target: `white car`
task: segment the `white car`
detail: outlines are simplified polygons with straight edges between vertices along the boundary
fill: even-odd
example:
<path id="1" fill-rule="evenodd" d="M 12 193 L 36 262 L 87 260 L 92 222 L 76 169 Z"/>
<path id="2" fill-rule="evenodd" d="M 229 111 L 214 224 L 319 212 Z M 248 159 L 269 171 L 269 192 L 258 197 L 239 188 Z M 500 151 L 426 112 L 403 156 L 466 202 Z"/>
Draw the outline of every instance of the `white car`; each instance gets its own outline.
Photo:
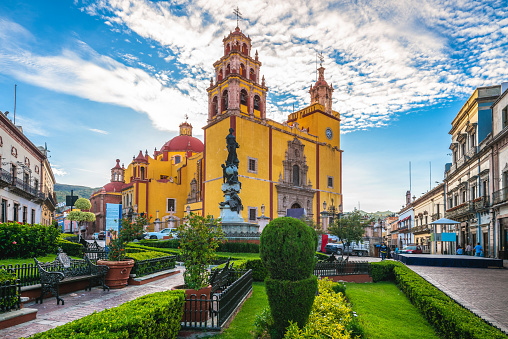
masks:
<path id="1" fill-rule="evenodd" d="M 168 237 L 171 239 L 177 239 L 178 237 L 177 229 L 175 228 L 166 228 L 158 232 L 148 232 L 148 235 L 144 238 L 147 239 L 164 239 L 164 237 Z"/>

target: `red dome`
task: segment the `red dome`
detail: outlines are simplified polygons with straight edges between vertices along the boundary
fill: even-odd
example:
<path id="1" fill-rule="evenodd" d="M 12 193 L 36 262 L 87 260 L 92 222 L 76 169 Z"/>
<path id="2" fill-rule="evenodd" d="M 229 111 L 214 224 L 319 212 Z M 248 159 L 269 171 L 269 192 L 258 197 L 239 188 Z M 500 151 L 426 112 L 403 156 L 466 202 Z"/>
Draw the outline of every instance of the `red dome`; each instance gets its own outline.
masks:
<path id="1" fill-rule="evenodd" d="M 104 185 L 102 189 L 106 192 L 121 192 L 121 191 L 124 187 L 126 184 L 122 182 L 118 181 L 116 182 L 111 182 L 105 185 Z"/>
<path id="2" fill-rule="evenodd" d="M 204 144 L 198 139 L 194 137 L 186 135 L 180 135 L 165 143 L 161 148 L 160 152 L 168 151 L 172 152 L 173 151 L 191 151 L 195 153 L 199 153 L 204 151 Z"/>

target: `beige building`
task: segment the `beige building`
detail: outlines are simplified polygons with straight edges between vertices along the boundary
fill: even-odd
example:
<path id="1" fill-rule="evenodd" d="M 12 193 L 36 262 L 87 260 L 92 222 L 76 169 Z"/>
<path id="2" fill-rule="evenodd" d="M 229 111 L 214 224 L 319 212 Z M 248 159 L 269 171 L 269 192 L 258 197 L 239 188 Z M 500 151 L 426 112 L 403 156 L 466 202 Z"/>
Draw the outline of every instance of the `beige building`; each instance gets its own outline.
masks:
<path id="1" fill-rule="evenodd" d="M 502 259 L 508 259 L 508 93 L 508 83 L 502 83 L 502 93 L 494 103 L 492 107 L 493 115 L 493 128 L 492 133 L 493 137 L 490 143 L 490 176 L 492 177 L 490 188 L 492 192 L 492 201 L 491 222 L 488 237 L 492 240 L 490 250 L 492 255 Z"/>
<path id="2" fill-rule="evenodd" d="M 486 256 L 495 256 L 492 251 L 493 231 L 490 220 L 490 196 L 492 179 L 490 173 L 491 150 L 488 144 L 492 137 L 492 105 L 497 99 L 501 92 L 501 86 L 480 87 L 476 89 L 460 110 L 452 122 L 452 127 L 449 132 L 452 140 L 450 147 L 452 151 L 452 163 L 445 166 L 445 201 L 446 209 L 444 217 L 461 222 L 459 226 L 449 226 L 444 231 L 457 233 L 457 244 L 463 246 L 476 244 L 478 241 L 483 246 Z"/>
<path id="3" fill-rule="evenodd" d="M 443 253 L 444 250 L 440 241 L 432 243 L 432 233 L 441 233 L 443 227 L 430 225 L 430 223 L 437 220 L 443 216 L 444 212 L 444 184 L 440 184 L 417 199 L 413 201 L 414 217 L 414 227 L 410 230 L 414 235 L 414 240 L 417 245 L 421 246 L 424 253 Z"/>

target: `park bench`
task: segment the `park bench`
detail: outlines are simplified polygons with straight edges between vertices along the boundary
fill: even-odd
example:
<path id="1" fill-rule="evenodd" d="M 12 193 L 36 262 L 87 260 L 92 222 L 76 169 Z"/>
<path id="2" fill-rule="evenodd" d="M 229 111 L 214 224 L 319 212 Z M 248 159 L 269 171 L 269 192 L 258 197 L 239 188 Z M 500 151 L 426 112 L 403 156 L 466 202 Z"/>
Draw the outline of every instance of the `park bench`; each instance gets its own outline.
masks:
<path id="1" fill-rule="evenodd" d="M 104 280 L 109 268 L 103 265 L 97 265 L 90 261 L 86 253 L 83 259 L 72 259 L 59 248 L 59 252 L 56 258 L 53 262 L 39 262 L 35 257 L 34 259 L 41 277 L 41 296 L 35 299 L 37 304 L 39 300 L 42 305 L 44 295 L 50 292 L 57 297 L 57 306 L 61 301 L 64 306 L 64 301 L 59 295 L 59 287 L 61 283 L 82 281 L 83 280 L 89 280 L 89 284 L 84 290 L 90 290 L 94 283 L 101 285 L 103 289 L 109 291 L 109 287 L 105 285 Z"/>
<path id="2" fill-rule="evenodd" d="M 84 238 L 81 238 L 80 243 L 82 244 L 84 248 L 84 252 L 90 260 L 94 261 L 101 260 L 106 260 L 107 258 L 107 254 L 105 248 L 100 246 L 95 239 L 93 243 L 91 243 L 87 242 Z"/>
<path id="3" fill-rule="evenodd" d="M 230 272 L 233 271 L 233 263 L 229 264 L 231 259 L 230 256 L 222 269 L 217 269 L 213 270 L 209 279 L 209 283 L 212 287 L 211 294 L 215 293 L 222 289 L 230 284 Z"/>

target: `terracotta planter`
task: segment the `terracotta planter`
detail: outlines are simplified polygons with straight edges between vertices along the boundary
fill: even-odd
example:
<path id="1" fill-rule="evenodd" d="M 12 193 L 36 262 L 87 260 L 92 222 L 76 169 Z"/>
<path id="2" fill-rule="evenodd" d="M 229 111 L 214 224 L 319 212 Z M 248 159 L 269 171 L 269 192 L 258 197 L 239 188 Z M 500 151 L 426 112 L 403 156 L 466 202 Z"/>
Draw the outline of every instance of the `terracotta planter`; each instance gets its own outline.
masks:
<path id="1" fill-rule="evenodd" d="M 123 261 L 116 261 L 98 260 L 97 263 L 99 265 L 104 265 L 109 267 L 109 270 L 105 278 L 105 284 L 112 289 L 124 288 L 127 284 L 131 270 L 134 265 L 134 260 L 130 259 Z"/>
<path id="2" fill-rule="evenodd" d="M 198 290 L 190 289 L 186 289 L 184 285 L 173 286 L 172 290 L 185 290 L 186 299 L 191 299 L 185 302 L 184 309 L 184 313 L 182 317 L 182 322 L 204 322 L 208 320 L 209 308 L 209 302 L 211 290 L 211 284 L 207 287 Z"/>

